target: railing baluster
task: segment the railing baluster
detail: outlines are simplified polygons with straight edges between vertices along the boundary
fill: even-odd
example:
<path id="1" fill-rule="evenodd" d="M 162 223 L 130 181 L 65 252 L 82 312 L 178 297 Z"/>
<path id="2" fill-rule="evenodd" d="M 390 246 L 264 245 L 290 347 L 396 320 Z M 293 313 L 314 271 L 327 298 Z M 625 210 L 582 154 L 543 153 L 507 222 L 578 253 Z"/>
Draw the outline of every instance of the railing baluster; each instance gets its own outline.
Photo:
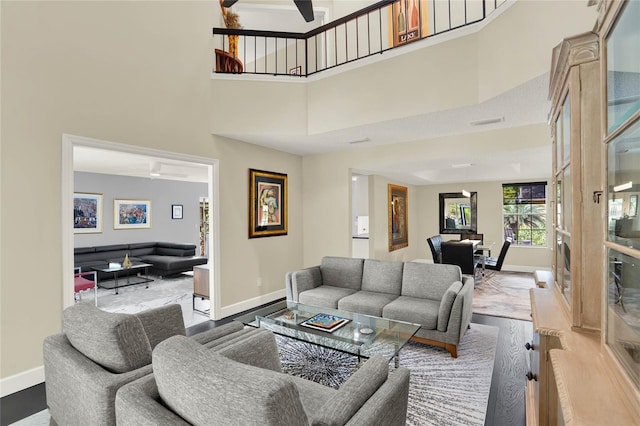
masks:
<path id="1" fill-rule="evenodd" d="M 399 27 L 398 17 L 394 15 L 394 4 L 399 5 L 398 0 L 381 0 L 376 3 L 307 32 L 299 33 L 219 28 L 213 28 L 214 45 L 228 51 L 230 47 L 229 36 L 242 37 L 243 54 L 239 55 L 245 64 L 244 72 L 251 73 L 245 66 L 248 59 L 248 44 L 247 37 L 254 37 L 253 74 L 288 75 L 291 68 L 289 61 L 289 40 L 293 40 L 295 62 L 293 68 L 304 65 L 304 75 L 307 76 L 394 48 L 407 44 L 411 19 L 407 1 L 403 5 L 405 30 L 400 36 L 406 39 L 398 44 Z M 481 19 L 475 19 L 478 10 L 467 1 L 463 0 L 462 9 L 456 4 L 452 5 L 452 0 L 434 0 L 428 3 L 418 0 L 418 31 L 417 38 L 427 38 L 482 21 L 501 5 L 508 3 L 504 0 L 493 0 L 493 10 L 486 10 L 491 7 L 490 0 L 482 0 Z M 379 49 L 372 48 L 372 13 L 378 12 L 378 33 Z M 383 10 L 391 17 L 389 45 L 383 39 Z M 338 29 L 344 25 L 344 58 L 340 60 L 338 46 Z M 269 71 L 269 39 L 273 39 L 274 70 Z M 279 40 L 284 40 L 284 71 L 279 58 Z M 366 31 L 366 49 L 360 50 L 361 43 L 360 26 Z M 259 56 L 257 48 L 259 36 L 264 39 L 264 52 Z M 330 38 L 332 34 L 334 39 L 332 45 L 334 53 L 330 56 Z M 355 47 L 355 55 L 349 56 L 350 47 Z M 349 27 L 352 22 L 355 34 L 350 35 Z M 313 71 L 311 69 L 311 52 L 315 63 Z M 264 61 L 260 71 L 258 68 L 258 59 Z M 303 42 L 304 50 L 300 52 L 299 41 Z M 422 17 L 427 12 L 427 23 Z M 440 9 L 445 16 L 440 19 Z M 460 24 L 454 24 L 461 20 L 465 20 Z M 312 37 L 314 45 L 310 46 Z M 433 30 L 428 30 L 432 24 Z M 300 54 L 304 55 L 301 61 Z M 334 60 L 331 64 L 330 57 Z"/>

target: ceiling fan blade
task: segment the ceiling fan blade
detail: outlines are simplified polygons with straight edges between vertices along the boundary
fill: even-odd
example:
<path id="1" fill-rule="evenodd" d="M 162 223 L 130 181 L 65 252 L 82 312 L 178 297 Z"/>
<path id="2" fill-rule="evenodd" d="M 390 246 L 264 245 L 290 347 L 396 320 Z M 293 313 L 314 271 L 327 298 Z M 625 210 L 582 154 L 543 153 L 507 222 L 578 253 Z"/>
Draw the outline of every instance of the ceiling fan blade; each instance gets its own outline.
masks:
<path id="1" fill-rule="evenodd" d="M 294 0 L 294 2 L 306 22 L 310 22 L 314 20 L 314 16 L 312 2 L 311 0 Z"/>
<path id="2" fill-rule="evenodd" d="M 222 3 L 222 7 L 228 8 L 234 5 L 238 0 L 224 0 Z"/>

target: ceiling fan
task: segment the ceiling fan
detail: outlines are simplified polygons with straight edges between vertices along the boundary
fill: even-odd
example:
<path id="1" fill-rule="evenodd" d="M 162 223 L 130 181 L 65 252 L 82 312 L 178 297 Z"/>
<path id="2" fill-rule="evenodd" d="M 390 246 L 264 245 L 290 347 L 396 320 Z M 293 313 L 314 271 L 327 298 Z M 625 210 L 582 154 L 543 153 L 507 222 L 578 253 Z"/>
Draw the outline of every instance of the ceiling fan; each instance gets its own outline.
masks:
<path id="1" fill-rule="evenodd" d="M 306 22 L 310 22 L 314 20 L 313 8 L 312 4 L 312 0 L 293 0 L 299 11 L 305 20 Z M 223 0 L 222 7 L 229 8 L 239 0 Z"/>

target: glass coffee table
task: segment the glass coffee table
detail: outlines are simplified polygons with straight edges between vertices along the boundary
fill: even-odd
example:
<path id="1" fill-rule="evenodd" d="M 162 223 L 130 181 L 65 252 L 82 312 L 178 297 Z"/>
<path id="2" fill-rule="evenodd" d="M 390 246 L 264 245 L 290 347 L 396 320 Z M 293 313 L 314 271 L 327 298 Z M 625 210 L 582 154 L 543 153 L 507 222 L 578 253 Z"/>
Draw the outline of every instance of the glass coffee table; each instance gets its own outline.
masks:
<path id="1" fill-rule="evenodd" d="M 402 348 L 415 334 L 421 326 L 416 324 L 326 308 L 311 306 L 289 301 L 280 301 L 234 319 L 248 326 L 267 329 L 277 334 L 344 352 L 362 358 L 369 358 L 375 355 L 381 355 L 390 361 L 393 359 L 397 369 L 399 362 L 399 353 Z"/>
<path id="2" fill-rule="evenodd" d="M 143 263 L 135 264 L 129 267 L 124 267 L 121 265 L 115 266 L 115 265 L 104 268 L 102 267 L 92 267 L 91 269 L 94 271 L 106 273 L 112 273 L 114 276 L 114 284 L 115 294 L 119 294 L 119 288 L 131 285 L 146 284 L 146 288 L 148 288 L 148 283 L 154 281 L 153 279 L 149 278 L 147 272 L 149 267 L 154 265 Z M 126 275 L 126 283 L 122 284 L 120 283 L 118 275 L 120 272 L 134 270 L 140 271 L 134 276 L 135 280 L 131 279 L 130 275 Z M 110 287 L 102 287 L 100 284 L 96 276 L 96 282 L 99 287 L 113 289 Z M 145 274 L 142 274 L 143 270 Z"/>

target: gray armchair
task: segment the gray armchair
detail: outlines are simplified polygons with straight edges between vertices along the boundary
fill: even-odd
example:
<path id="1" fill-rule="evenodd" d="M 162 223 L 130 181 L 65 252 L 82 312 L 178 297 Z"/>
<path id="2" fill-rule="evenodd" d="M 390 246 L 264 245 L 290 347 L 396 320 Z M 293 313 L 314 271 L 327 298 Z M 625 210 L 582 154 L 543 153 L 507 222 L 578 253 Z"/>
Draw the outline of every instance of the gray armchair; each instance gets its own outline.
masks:
<path id="1" fill-rule="evenodd" d="M 186 334 L 180 305 L 168 305 L 132 315 L 105 312 L 89 303 L 80 303 L 66 309 L 63 313 L 63 333 L 46 337 L 43 345 L 46 397 L 52 421 L 62 425 L 115 425 L 115 398 L 117 390 L 123 385 L 151 373 L 152 350 L 160 342 L 172 336 Z M 234 338 L 240 338 L 248 332 L 240 324 L 232 323 L 187 338 L 202 344 L 215 345 L 217 341 L 230 341 Z"/>
<path id="2" fill-rule="evenodd" d="M 273 334 L 265 330 L 259 332 L 218 351 L 213 351 L 193 341 L 180 336 L 172 337 L 159 344 L 153 352 L 153 373 L 122 387 L 116 395 L 116 412 L 117 424 L 122 426 L 239 424 L 254 425 L 380 425 L 389 426 L 405 424 L 408 400 L 409 370 L 401 367 L 390 373 L 387 361 L 381 357 L 374 357 L 368 360 L 337 390 L 306 380 L 281 373 L 277 347 Z"/>

